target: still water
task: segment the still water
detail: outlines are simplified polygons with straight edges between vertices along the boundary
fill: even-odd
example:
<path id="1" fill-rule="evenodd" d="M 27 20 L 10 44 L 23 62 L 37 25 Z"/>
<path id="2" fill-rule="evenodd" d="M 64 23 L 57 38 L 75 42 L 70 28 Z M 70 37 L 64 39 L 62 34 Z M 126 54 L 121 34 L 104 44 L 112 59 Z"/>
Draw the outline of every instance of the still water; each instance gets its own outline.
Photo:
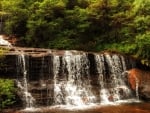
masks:
<path id="1" fill-rule="evenodd" d="M 44 106 L 44 108 L 30 109 L 23 110 L 15 112 L 16 113 L 150 113 L 150 103 L 141 102 L 139 103 L 128 103 L 127 105 L 127 103 L 115 105 L 112 104 L 108 105 L 97 105 L 81 106 L 76 107 L 70 106 L 54 106 L 49 108 L 45 108 Z"/>

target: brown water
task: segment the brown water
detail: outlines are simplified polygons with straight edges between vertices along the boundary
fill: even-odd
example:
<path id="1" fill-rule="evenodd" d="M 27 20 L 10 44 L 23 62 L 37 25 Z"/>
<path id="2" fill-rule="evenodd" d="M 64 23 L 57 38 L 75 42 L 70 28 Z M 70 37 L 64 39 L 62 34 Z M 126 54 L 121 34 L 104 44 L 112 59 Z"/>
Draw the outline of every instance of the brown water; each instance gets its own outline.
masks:
<path id="1" fill-rule="evenodd" d="M 105 106 L 103 105 L 99 105 L 87 107 L 69 107 L 71 108 L 63 106 L 58 106 L 47 108 L 42 108 L 34 110 L 33 109 L 31 110 L 23 110 L 19 111 L 11 112 L 10 111 L 6 113 L 150 113 L 150 103 L 133 103 L 131 104 L 114 105 L 109 105 Z"/>

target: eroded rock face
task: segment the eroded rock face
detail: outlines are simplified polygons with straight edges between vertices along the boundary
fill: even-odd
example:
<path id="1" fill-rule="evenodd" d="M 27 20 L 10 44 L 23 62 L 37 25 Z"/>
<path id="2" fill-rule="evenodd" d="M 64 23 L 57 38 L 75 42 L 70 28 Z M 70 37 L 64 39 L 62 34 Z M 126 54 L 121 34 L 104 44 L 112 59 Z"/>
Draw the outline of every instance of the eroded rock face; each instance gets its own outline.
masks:
<path id="1" fill-rule="evenodd" d="M 6 55 L 4 60 L 6 65 L 5 65 L 4 69 L 0 70 L 4 77 L 8 77 L 16 80 L 17 85 L 20 93 L 18 94 L 24 102 L 24 106 L 28 107 L 41 106 L 46 106 L 63 104 L 68 105 L 75 105 L 95 103 L 103 103 L 112 101 L 114 102 L 118 100 L 132 98 L 133 96 L 130 91 L 129 87 L 125 83 L 124 79 L 122 79 L 122 72 L 128 70 L 137 66 L 137 61 L 134 59 L 118 53 L 102 52 L 104 53 L 96 53 L 79 51 L 71 50 L 73 51 L 57 50 L 42 49 L 34 48 L 23 48 L 13 47 Z M 134 76 L 129 79 L 132 84 L 132 89 L 134 90 L 136 86 L 135 85 Z"/>
<path id="2" fill-rule="evenodd" d="M 136 88 L 138 88 L 140 98 L 142 98 L 142 99 L 150 101 L 150 71 L 146 71 L 135 68 L 134 68 L 128 71 L 128 80 L 129 82 L 131 87 L 134 91 L 138 89 Z"/>

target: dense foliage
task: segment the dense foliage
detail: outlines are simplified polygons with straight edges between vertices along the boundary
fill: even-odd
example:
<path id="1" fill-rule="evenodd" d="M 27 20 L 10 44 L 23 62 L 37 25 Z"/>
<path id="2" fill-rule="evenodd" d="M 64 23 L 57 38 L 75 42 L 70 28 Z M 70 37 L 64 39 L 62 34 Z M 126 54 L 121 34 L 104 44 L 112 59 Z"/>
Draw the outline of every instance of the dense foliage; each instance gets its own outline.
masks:
<path id="1" fill-rule="evenodd" d="M 4 79 L 0 78 L 0 112 L 1 110 L 2 109 L 9 106 L 10 105 L 12 105 L 15 101 L 14 102 L 15 96 L 15 90 L 14 81 L 9 79 Z M 5 67 L 4 61 L 3 61 L 5 56 L 4 55 L 8 50 L 8 48 L 6 48 L 0 47 L 0 70 L 4 68 L 2 67 Z"/>
<path id="2" fill-rule="evenodd" d="M 8 106 L 13 104 L 15 101 L 14 102 L 15 97 L 14 93 L 15 89 L 13 80 L 5 79 L 0 79 L 0 110 Z"/>
<path id="3" fill-rule="evenodd" d="M 14 34 L 20 37 L 20 41 L 25 45 L 35 47 L 40 47 L 60 49 L 74 49 L 90 51 L 96 51 L 107 50 L 124 52 L 139 58 L 142 58 L 145 64 L 150 64 L 150 4 L 150 0 L 1 0 L 0 3 L 1 27 L 1 32 L 7 34 Z"/>

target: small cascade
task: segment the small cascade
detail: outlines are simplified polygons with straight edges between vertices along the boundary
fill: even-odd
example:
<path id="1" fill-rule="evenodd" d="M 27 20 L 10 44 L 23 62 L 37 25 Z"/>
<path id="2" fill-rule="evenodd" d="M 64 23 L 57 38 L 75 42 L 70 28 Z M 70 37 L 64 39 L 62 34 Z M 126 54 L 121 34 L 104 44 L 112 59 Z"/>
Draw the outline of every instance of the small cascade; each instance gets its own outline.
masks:
<path id="1" fill-rule="evenodd" d="M 0 35 L 0 46 L 5 46 L 12 47 L 11 43 L 6 40 L 5 40 L 3 35 Z"/>
<path id="2" fill-rule="evenodd" d="M 131 93 L 129 88 L 125 84 L 125 80 L 124 82 L 121 76 L 123 71 L 125 71 L 127 67 L 125 65 L 124 58 L 122 56 L 114 55 L 104 54 L 100 54 L 102 55 L 95 55 L 96 64 L 98 76 L 98 78 L 100 86 L 100 99 L 101 103 L 106 103 L 106 104 L 110 102 L 119 100 L 125 98 L 129 97 Z"/>
<path id="3" fill-rule="evenodd" d="M 135 88 L 136 93 L 136 97 L 139 101 L 139 81 L 136 77 L 135 79 L 136 85 L 135 83 L 136 86 L 136 90 Z"/>
<path id="4" fill-rule="evenodd" d="M 87 55 L 84 53 L 76 55 L 73 55 L 71 52 L 67 51 L 66 51 L 64 56 L 54 56 L 54 84 L 55 88 L 54 89 L 55 100 L 55 104 L 62 104 L 71 105 L 75 105 L 79 106 L 80 105 L 84 105 L 89 104 L 94 102 L 95 96 L 92 94 L 89 75 L 89 63 Z"/>
<path id="5" fill-rule="evenodd" d="M 21 71 L 21 73 L 17 73 L 20 74 L 22 73 L 23 75 L 23 77 L 20 77 L 20 75 L 18 75 L 17 85 L 20 90 L 23 94 L 22 93 L 22 98 L 24 102 L 26 108 L 32 108 L 34 106 L 34 102 L 35 100 L 32 96 L 30 92 L 28 92 L 28 88 L 27 73 L 27 68 L 26 63 L 25 56 L 22 52 L 18 57 L 18 64 L 19 68 L 18 66 L 19 69 L 16 70 Z"/>
<path id="6" fill-rule="evenodd" d="M 100 98 L 100 102 L 105 103 L 103 102 L 108 103 L 109 103 L 108 95 L 109 97 L 108 92 L 108 90 L 107 90 L 105 82 L 106 80 L 104 73 L 106 69 L 105 68 L 105 63 L 104 65 L 105 62 L 104 55 L 95 55 L 96 67 L 97 67 L 98 79 L 100 86 L 99 90 L 100 94 L 99 92 L 100 96 L 99 94 Z"/>

